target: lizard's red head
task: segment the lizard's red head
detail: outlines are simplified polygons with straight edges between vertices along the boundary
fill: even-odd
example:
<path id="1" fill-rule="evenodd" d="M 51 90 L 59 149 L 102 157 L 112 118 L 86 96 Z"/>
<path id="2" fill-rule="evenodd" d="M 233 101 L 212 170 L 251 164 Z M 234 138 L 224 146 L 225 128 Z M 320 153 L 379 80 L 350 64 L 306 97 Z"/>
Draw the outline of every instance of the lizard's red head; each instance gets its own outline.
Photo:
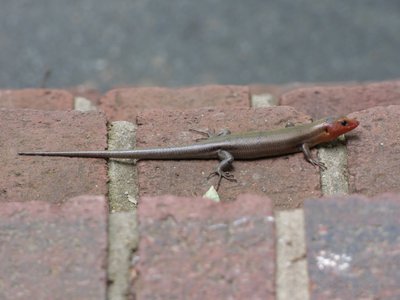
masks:
<path id="1" fill-rule="evenodd" d="M 327 118 L 325 123 L 326 125 L 325 129 L 326 131 L 326 141 L 330 141 L 336 139 L 337 137 L 354 129 L 359 125 L 359 121 L 355 119 L 352 119 L 344 116 L 342 117 L 331 117 Z"/>

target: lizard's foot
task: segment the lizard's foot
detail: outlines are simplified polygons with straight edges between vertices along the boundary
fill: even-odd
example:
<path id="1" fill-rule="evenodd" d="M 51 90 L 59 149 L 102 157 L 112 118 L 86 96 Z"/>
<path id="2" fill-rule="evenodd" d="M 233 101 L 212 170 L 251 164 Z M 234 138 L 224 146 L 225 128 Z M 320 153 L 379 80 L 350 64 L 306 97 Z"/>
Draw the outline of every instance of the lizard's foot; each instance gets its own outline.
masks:
<path id="1" fill-rule="evenodd" d="M 189 131 L 204 135 L 206 137 L 196 139 L 195 141 L 207 140 L 207 139 L 218 136 L 223 136 L 231 134 L 231 132 L 227 129 L 223 129 L 217 133 L 215 133 L 215 130 L 209 130 L 205 131 L 194 129 L 189 129 Z"/>
<path id="2" fill-rule="evenodd" d="M 218 176 L 218 180 L 215 189 L 218 191 L 221 182 L 223 177 L 229 181 L 233 182 L 237 182 L 237 181 L 234 177 L 234 175 L 229 172 L 223 171 L 219 169 L 218 169 L 214 172 L 210 173 L 210 175 L 206 178 L 209 179 L 215 176 Z"/>
<path id="3" fill-rule="evenodd" d="M 320 169 L 324 171 L 328 169 L 327 168 L 325 164 L 324 163 L 314 159 L 311 159 L 309 162 L 313 165 L 320 168 Z"/>

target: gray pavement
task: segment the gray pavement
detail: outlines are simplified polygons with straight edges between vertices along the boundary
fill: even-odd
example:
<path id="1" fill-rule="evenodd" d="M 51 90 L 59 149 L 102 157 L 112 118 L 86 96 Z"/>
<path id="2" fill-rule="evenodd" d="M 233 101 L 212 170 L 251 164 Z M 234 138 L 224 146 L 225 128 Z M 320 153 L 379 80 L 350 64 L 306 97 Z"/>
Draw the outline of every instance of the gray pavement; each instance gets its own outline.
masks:
<path id="1" fill-rule="evenodd" d="M 39 87 L 46 70 L 51 70 L 51 75 L 47 83 L 47 87 L 69 87 L 83 84 L 103 90 L 116 86 L 131 85 L 152 85 L 175 86 L 204 84 L 208 83 L 231 84 L 304 82 L 381 80 L 400 77 L 399 59 L 400 47 L 400 0 L 352 0 L 322 1 L 318 0 L 278 1 L 255 0 L 245 1 L 234 0 L 226 1 L 207 0 L 199 1 L 175 0 L 163 1 L 141 0 L 136 1 L 120 0 L 109 1 L 99 0 L 66 1 L 58 0 L 2 0 L 0 12 L 0 88 Z"/>

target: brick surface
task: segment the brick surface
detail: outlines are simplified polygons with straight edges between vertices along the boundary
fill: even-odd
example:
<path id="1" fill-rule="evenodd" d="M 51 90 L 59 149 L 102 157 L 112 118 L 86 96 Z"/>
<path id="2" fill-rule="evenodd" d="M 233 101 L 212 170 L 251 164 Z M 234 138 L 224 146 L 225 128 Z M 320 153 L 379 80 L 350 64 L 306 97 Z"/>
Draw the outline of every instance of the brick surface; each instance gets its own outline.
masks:
<path id="1" fill-rule="evenodd" d="M 312 299 L 400 299 L 400 208 L 400 194 L 384 194 L 371 199 L 356 195 L 338 198 L 307 200 L 304 205 L 306 225 L 307 256 Z"/>
<path id="2" fill-rule="evenodd" d="M 107 239 L 107 221 L 108 211 L 105 198 L 101 196 L 82 196 L 69 200 L 61 205 L 47 203 L 43 201 L 34 201 L 22 203 L 14 202 L 0 203 L 0 255 L 2 259 L 0 271 L 0 298 L 4 300 L 14 299 L 105 299 L 106 293 L 106 272 L 105 268 Z"/>
<path id="3" fill-rule="evenodd" d="M 135 284 L 136 299 L 274 299 L 275 253 L 275 236 L 271 202 L 268 198 L 248 195 L 239 197 L 237 201 L 226 203 L 215 203 L 209 200 L 200 198 L 178 198 L 174 197 L 144 198 L 139 206 L 139 219 L 141 236 L 136 270 L 139 276 Z"/>
<path id="4" fill-rule="evenodd" d="M 163 108 L 170 109 L 185 109 L 203 107 L 216 106 L 231 107 L 238 106 L 249 107 L 250 101 L 249 88 L 245 86 L 205 86 L 201 87 L 196 87 L 176 89 L 162 88 L 157 87 L 149 88 L 130 88 L 111 90 L 101 99 L 101 109 L 106 112 L 109 119 L 113 120 L 124 120 L 134 122 L 137 114 L 142 110 Z"/>
<path id="5" fill-rule="evenodd" d="M 308 87 L 310 86 L 310 84 L 304 83 L 298 83 L 293 83 L 276 85 L 278 84 L 255 84 L 249 85 L 250 93 L 252 95 L 258 95 L 268 93 L 266 94 L 271 94 L 273 97 L 278 98 L 284 94 L 296 89 Z"/>
<path id="6" fill-rule="evenodd" d="M 266 107 L 277 106 L 279 103 L 280 95 L 284 93 L 286 89 L 286 87 L 282 85 L 264 85 L 257 84 L 249 86 L 251 97 L 251 107 L 257 108 L 262 107 Z"/>
<path id="7" fill-rule="evenodd" d="M 281 105 L 288 105 L 293 107 L 310 115 L 315 118 L 319 118 L 330 115 L 342 115 L 380 105 L 385 106 L 393 104 L 400 104 L 400 80 L 398 81 L 392 81 L 372 83 L 332 86 L 317 86 L 298 89 L 281 96 Z"/>
<path id="8" fill-rule="evenodd" d="M 11 109 L 15 108 L 26 109 L 51 110 L 69 110 L 73 109 L 73 95 L 63 90 L 41 89 L 23 89 L 21 90 L 0 90 L 0 108 L 6 108 Z"/>
<path id="9" fill-rule="evenodd" d="M 400 192 L 400 161 L 399 157 L 400 149 L 400 125 L 399 121 L 400 117 L 400 106 L 377 107 L 349 115 L 357 118 L 360 122 L 360 126 L 353 132 L 348 135 L 348 165 L 350 177 L 349 180 L 350 191 L 367 195 L 373 195 L 384 192 Z"/>
<path id="10" fill-rule="evenodd" d="M 104 115 L 99 113 L 57 112 L 26 110 L 10 110 L 0 109 L 0 163 L 2 167 L 0 174 L 0 202 L 9 201 L 21 201 L 42 200 L 54 202 L 65 200 L 72 197 L 84 194 L 92 194 L 103 195 L 107 192 L 106 161 L 99 159 L 66 158 L 56 157 L 36 157 L 18 156 L 17 152 L 22 151 L 45 150 L 53 151 L 60 150 L 83 150 L 106 149 L 106 121 Z"/>
<path id="11" fill-rule="evenodd" d="M 304 123 L 310 121 L 307 117 L 291 108 L 285 107 L 275 107 L 262 109 L 223 109 L 215 108 L 186 111 L 148 111 L 138 115 L 137 147 L 164 146 L 182 145 L 194 143 L 196 139 L 203 136 L 189 131 L 189 129 L 198 129 L 202 130 L 213 129 L 217 131 L 227 127 L 233 132 L 243 132 L 253 130 L 266 130 L 274 128 L 284 127 L 289 120 L 295 123 Z M 292 155 L 267 159 L 240 161 L 234 161 L 234 174 L 238 182 L 230 182 L 223 180 L 219 192 L 223 200 L 232 200 L 242 193 L 255 193 L 267 195 L 273 199 L 277 208 L 292 208 L 301 206 L 302 199 L 320 196 L 319 170 L 305 161 L 302 153 Z M 184 196 L 202 196 L 209 188 L 216 183 L 216 178 L 207 180 L 208 174 L 217 168 L 218 160 L 184 160 L 180 161 L 138 161 L 139 183 L 139 192 L 141 196 L 150 196 L 168 194 Z M 307 180 L 298 180 L 301 178 L 307 178 Z"/>
<path id="12" fill-rule="evenodd" d="M 102 97 L 102 93 L 98 90 L 89 86 L 81 85 L 82 86 L 78 86 L 71 88 L 67 90 L 72 94 L 74 98 L 77 97 L 82 97 L 89 100 L 94 106 L 99 106 L 101 97 Z"/>

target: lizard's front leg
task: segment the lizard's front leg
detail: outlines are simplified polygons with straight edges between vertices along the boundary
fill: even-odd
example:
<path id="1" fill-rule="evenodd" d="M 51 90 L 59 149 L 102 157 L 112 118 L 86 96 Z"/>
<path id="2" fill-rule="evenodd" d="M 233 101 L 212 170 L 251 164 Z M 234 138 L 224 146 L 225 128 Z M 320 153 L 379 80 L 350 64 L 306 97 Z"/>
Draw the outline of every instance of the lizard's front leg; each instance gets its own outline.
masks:
<path id="1" fill-rule="evenodd" d="M 324 163 L 319 161 L 316 159 L 312 158 L 311 152 L 308 144 L 306 143 L 305 142 L 302 146 L 302 150 L 304 154 L 306 160 L 313 165 L 318 167 L 322 170 L 326 170 L 327 168 Z"/>

